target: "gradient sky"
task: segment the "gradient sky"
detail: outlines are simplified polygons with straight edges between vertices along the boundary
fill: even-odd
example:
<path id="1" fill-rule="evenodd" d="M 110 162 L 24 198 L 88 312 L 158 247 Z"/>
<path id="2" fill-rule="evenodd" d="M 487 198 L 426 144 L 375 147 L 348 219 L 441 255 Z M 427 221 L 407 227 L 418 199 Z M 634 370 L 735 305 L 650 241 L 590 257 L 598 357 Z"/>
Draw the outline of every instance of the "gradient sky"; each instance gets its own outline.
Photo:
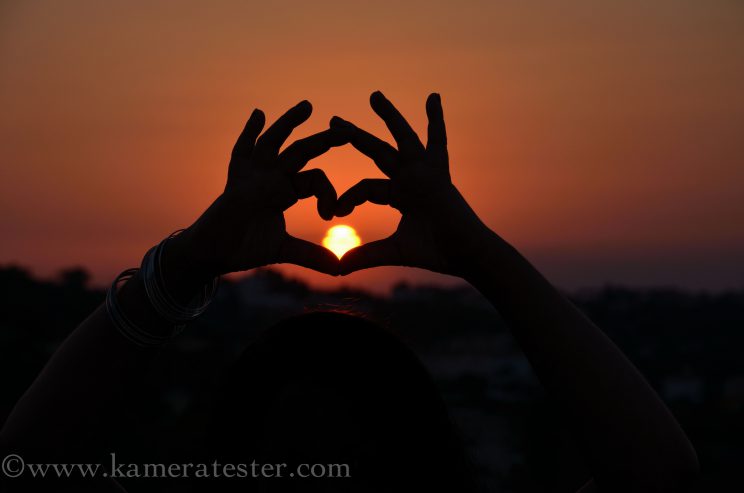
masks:
<path id="1" fill-rule="evenodd" d="M 442 94 L 449 135 L 452 172 L 455 183 L 488 225 L 525 253 L 556 283 L 571 288 L 609 282 L 633 285 L 670 285 L 715 289 L 744 286 L 744 3 L 738 0 L 602 1 L 415 1 L 211 2 L 37 1 L 0 2 L 0 263 L 21 263 L 44 277 L 69 264 L 88 266 L 101 284 L 124 268 L 137 264 L 145 249 L 175 229 L 188 225 L 222 191 L 231 146 L 252 108 L 261 107 L 271 120 L 303 98 L 315 105 L 313 118 L 292 136 L 301 137 L 324 128 L 335 113 L 390 139 L 367 103 L 372 90 L 383 90 L 419 131 L 425 130 L 424 100 L 431 90 Z M 285 269 L 318 285 L 362 284 L 382 291 L 398 279 L 445 282 L 453 280 L 410 269 L 382 268 L 335 280 L 300 268 Z M 370 161 L 344 147 L 310 163 L 324 169 L 340 193 L 361 178 L 381 176 Z M 354 226 L 365 242 L 392 233 L 399 216 L 392 210 L 366 204 L 342 222 Z M 329 225 L 318 218 L 312 201 L 305 201 L 287 213 L 289 231 L 319 243 Z"/>

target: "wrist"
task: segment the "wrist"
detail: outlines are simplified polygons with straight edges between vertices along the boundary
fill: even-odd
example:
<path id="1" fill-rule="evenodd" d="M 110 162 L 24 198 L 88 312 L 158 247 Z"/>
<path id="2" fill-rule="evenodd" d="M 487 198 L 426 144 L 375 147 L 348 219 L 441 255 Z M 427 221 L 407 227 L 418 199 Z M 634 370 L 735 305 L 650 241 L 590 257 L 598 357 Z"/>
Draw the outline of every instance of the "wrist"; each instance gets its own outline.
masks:
<path id="1" fill-rule="evenodd" d="M 149 299 L 140 273 L 138 272 L 130 278 L 113 294 L 117 299 L 122 311 L 126 314 L 126 318 L 130 320 L 138 327 L 146 327 L 148 332 L 160 337 L 167 337 L 172 335 L 174 330 L 173 324 L 161 317 L 153 307 Z"/>
<path id="2" fill-rule="evenodd" d="M 443 243 L 452 245 L 448 250 L 450 264 L 455 268 L 455 274 L 467 280 L 482 270 L 483 266 L 494 261 L 494 255 L 502 253 L 508 244 L 482 221 L 453 185 L 449 199 L 441 202 L 447 205 L 445 209 L 436 214 L 437 220 L 445 233 L 442 239 Z"/>
<path id="3" fill-rule="evenodd" d="M 472 240 L 469 244 L 467 255 L 463 258 L 461 277 L 471 284 L 476 285 L 483 276 L 485 272 L 490 272 L 494 268 L 501 264 L 513 249 L 510 245 L 497 234 L 483 225 L 483 228 L 471 236 Z"/>
<path id="4" fill-rule="evenodd" d="M 162 256 L 162 271 L 163 281 L 168 291 L 178 302 L 185 303 L 193 299 L 206 284 L 211 282 L 217 275 L 205 264 L 190 254 L 193 250 L 190 246 L 190 237 L 187 230 L 167 241 Z"/>

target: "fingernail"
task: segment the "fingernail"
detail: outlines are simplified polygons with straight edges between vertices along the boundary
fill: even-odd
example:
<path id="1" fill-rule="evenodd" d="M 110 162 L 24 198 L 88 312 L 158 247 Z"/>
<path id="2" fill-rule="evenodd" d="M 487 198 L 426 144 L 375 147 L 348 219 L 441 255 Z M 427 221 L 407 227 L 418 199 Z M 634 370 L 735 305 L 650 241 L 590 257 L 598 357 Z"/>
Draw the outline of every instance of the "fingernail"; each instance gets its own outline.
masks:
<path id="1" fill-rule="evenodd" d="M 333 116 L 330 121 L 330 125 L 333 126 L 349 128 L 354 126 L 351 123 L 337 116 Z"/>
<path id="2" fill-rule="evenodd" d="M 352 212 L 353 208 L 350 211 L 348 206 L 339 205 L 337 201 L 337 203 L 336 207 L 334 211 L 334 216 L 337 217 L 344 217 L 348 215 Z"/>
<path id="3" fill-rule="evenodd" d="M 265 122 L 265 115 L 263 111 L 258 108 L 254 109 L 249 118 L 248 121 L 252 122 L 253 125 L 257 125 L 262 126 Z"/>

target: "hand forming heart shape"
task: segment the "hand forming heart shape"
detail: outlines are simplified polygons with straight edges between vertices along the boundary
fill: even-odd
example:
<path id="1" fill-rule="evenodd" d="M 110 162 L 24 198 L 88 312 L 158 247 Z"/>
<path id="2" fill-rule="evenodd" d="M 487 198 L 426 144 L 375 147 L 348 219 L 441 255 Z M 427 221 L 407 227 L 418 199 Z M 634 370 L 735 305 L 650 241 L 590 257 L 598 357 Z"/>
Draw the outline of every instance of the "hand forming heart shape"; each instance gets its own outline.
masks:
<path id="1" fill-rule="evenodd" d="M 423 145 L 403 116 L 379 91 L 370 97 L 371 107 L 384 121 L 397 143 L 396 148 L 339 117 L 332 117 L 329 129 L 293 143 L 280 153 L 280 148 L 294 128 L 308 119 L 312 111 L 311 103 L 303 101 L 283 115 L 260 136 L 266 120 L 260 109 L 253 112 L 233 149 L 225 190 L 195 223 L 171 241 L 166 268 L 189 273 L 190 280 L 201 282 L 216 275 L 277 263 L 292 263 L 333 275 L 347 274 L 357 270 L 384 265 L 405 265 L 461 276 L 480 252 L 479 245 L 489 231 L 455 188 L 450 179 L 445 127 L 439 94 L 431 94 L 425 106 L 429 121 L 427 146 Z M 397 229 L 389 238 L 364 244 L 347 252 L 340 260 L 325 247 L 289 235 L 286 231 L 283 212 L 299 200 L 315 195 L 320 216 L 327 220 L 348 215 L 357 206 L 367 202 L 395 207 L 403 214 Z M 336 191 L 321 169 L 301 170 L 311 159 L 347 142 L 372 159 L 388 179 L 365 179 L 353 186 L 337 199 Z"/>

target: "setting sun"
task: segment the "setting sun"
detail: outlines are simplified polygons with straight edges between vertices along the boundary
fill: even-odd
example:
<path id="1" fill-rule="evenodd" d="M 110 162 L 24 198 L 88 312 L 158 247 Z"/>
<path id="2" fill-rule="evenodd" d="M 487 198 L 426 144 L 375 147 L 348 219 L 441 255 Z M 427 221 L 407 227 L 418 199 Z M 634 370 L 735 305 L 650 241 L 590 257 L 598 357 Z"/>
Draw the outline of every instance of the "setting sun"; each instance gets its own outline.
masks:
<path id="1" fill-rule="evenodd" d="M 362 241 L 353 228 L 346 225 L 337 225 L 330 228 L 327 232 L 325 237 L 322 242 L 323 246 L 329 249 L 340 259 L 347 251 L 360 245 Z"/>

